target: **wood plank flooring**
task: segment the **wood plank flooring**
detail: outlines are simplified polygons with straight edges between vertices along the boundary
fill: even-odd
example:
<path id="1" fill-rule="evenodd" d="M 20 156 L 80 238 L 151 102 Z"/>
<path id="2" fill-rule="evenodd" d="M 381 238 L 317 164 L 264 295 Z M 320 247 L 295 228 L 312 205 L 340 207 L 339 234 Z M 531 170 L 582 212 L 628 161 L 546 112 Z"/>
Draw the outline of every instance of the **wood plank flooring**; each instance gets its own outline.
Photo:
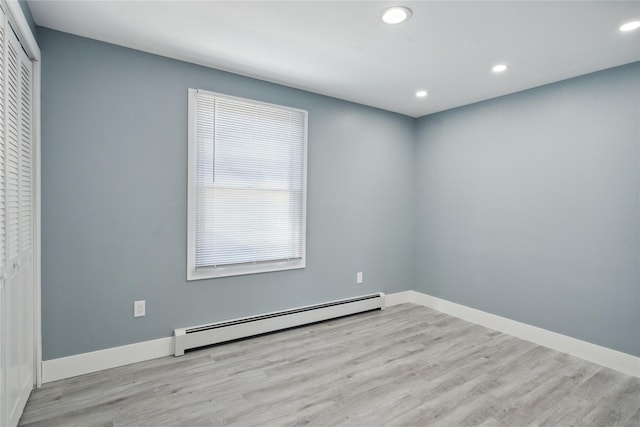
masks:
<path id="1" fill-rule="evenodd" d="M 179 358 L 169 357 L 108 370 L 47 384 L 32 394 L 19 424 L 26 426 L 323 426 L 640 426 L 640 379 L 633 377 L 416 305 L 403 305 L 190 352 Z"/>

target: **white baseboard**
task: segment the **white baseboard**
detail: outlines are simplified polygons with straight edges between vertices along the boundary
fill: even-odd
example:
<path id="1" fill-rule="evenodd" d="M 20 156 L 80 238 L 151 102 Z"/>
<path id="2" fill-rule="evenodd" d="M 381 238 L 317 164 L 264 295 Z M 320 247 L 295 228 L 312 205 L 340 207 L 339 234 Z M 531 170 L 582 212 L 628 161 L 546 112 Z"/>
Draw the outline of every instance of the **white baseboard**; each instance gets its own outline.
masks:
<path id="1" fill-rule="evenodd" d="M 522 339 L 610 368 L 635 377 L 640 377 L 640 357 L 635 356 L 547 330 L 475 309 L 415 291 L 411 291 L 410 302 L 428 307 L 464 320 Z"/>
<path id="2" fill-rule="evenodd" d="M 385 295 L 385 306 L 392 306 L 405 303 L 413 303 L 431 308 L 464 320 L 526 340 L 640 378 L 640 358 L 624 353 L 509 319 L 495 315 L 415 291 L 410 290 Z M 159 339 L 122 346 L 50 360 L 42 361 L 42 382 L 46 383 L 94 372 L 167 356 L 174 355 L 173 336 Z"/>
<path id="3" fill-rule="evenodd" d="M 413 302 L 414 298 L 414 291 L 403 291 L 399 292 L 390 294 L 385 294 L 385 306 L 388 307 L 405 303 Z"/>
<path id="4" fill-rule="evenodd" d="M 41 363 L 42 377 L 42 383 L 47 383 L 63 379 L 135 363 L 167 356 L 174 355 L 174 336 L 159 339 L 80 354 L 45 361 Z M 397 293 L 385 295 L 385 305 L 390 306 L 409 302 L 412 297 L 411 290 Z"/>
<path id="5" fill-rule="evenodd" d="M 173 336 L 164 338 L 116 347 L 49 360 L 42 362 L 42 382 L 46 383 L 89 373 L 172 355 L 174 351 Z"/>

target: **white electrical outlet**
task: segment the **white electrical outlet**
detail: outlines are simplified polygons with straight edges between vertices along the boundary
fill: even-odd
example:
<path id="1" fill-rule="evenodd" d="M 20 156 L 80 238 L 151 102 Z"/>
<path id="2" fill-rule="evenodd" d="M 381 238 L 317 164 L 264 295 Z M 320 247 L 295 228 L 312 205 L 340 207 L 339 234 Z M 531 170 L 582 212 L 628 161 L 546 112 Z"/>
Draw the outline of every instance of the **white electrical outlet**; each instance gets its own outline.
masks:
<path id="1" fill-rule="evenodd" d="M 363 273 L 361 272 L 357 272 L 356 282 L 359 284 L 363 283 Z"/>
<path id="2" fill-rule="evenodd" d="M 134 304 L 134 317 L 141 317 L 145 316 L 145 300 L 140 300 L 142 301 L 135 301 Z"/>

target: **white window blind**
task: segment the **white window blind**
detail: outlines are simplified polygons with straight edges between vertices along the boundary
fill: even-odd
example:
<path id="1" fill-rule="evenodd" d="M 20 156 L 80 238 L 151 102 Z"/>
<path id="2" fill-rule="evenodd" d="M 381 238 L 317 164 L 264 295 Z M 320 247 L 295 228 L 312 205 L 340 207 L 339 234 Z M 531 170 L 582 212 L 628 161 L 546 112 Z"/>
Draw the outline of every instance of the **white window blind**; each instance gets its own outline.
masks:
<path id="1" fill-rule="evenodd" d="M 189 229 L 188 280 L 300 268 L 305 266 L 306 163 L 307 115 L 305 111 L 193 89 L 189 91 L 189 159 Z"/>

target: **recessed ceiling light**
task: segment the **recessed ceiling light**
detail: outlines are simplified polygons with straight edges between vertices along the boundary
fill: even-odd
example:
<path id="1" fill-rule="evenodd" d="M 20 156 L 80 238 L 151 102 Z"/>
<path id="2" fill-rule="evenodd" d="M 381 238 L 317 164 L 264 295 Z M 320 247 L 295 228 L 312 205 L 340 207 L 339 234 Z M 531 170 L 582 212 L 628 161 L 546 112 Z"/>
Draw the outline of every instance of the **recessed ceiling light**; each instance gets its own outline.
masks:
<path id="1" fill-rule="evenodd" d="M 508 67 L 504 64 L 497 64 L 499 65 L 495 65 L 492 69 L 492 71 L 496 73 L 500 73 L 506 71 Z"/>
<path id="2" fill-rule="evenodd" d="M 398 24 L 403 22 L 407 20 L 412 16 L 412 12 L 409 8 L 401 6 L 397 6 L 388 8 L 382 11 L 382 15 L 381 17 L 382 21 L 388 24 Z"/>
<path id="3" fill-rule="evenodd" d="M 423 98 L 427 96 L 427 91 L 425 90 L 418 90 L 415 95 L 419 98 Z"/>
<path id="4" fill-rule="evenodd" d="M 633 21 L 624 24 L 618 28 L 620 31 L 625 32 L 632 31 L 637 29 L 640 28 L 640 21 Z"/>

